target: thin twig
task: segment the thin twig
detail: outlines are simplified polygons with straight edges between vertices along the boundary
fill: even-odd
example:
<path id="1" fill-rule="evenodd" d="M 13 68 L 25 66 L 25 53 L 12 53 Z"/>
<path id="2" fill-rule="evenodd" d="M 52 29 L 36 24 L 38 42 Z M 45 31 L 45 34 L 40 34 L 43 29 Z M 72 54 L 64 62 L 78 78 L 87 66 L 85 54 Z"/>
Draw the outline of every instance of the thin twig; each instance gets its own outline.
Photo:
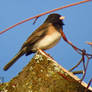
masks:
<path id="1" fill-rule="evenodd" d="M 71 46 L 72 46 L 75 51 L 81 55 L 83 55 L 83 54 L 87 56 L 91 56 L 89 57 L 92 58 L 92 54 L 85 53 L 87 52 L 83 49 L 78 48 L 73 44 L 72 43 L 72 42 L 68 40 L 66 36 L 62 30 L 60 30 L 63 40 L 66 42 Z"/>
<path id="2" fill-rule="evenodd" d="M 92 78 L 91 78 L 88 84 L 87 89 L 88 89 L 92 82 Z"/>
<path id="3" fill-rule="evenodd" d="M 35 19 L 33 23 L 34 25 L 39 17 L 38 17 L 36 18 Z"/>
<path id="4" fill-rule="evenodd" d="M 81 81 L 85 78 L 86 72 L 88 67 L 89 59 L 88 57 L 86 66 L 84 72 L 84 73 L 81 79 Z"/>
<path id="5" fill-rule="evenodd" d="M 81 74 L 85 73 L 81 70 L 79 71 L 74 71 L 71 73 L 76 74 Z"/>
<path id="6" fill-rule="evenodd" d="M 15 24 L 11 26 L 0 32 L 0 34 L 1 34 L 15 27 L 28 21 L 39 17 L 47 14 L 52 12 L 60 10 L 66 8 L 77 5 L 91 1 L 92 1 L 92 0 L 86 0 L 82 1 L 74 3 L 64 6 L 54 9 L 51 10 L 37 15 L 26 19 Z"/>
<path id="7" fill-rule="evenodd" d="M 69 70 L 70 72 L 80 65 L 81 61 L 82 63 L 82 57 L 81 60 L 73 67 Z"/>
<path id="8" fill-rule="evenodd" d="M 92 78 L 91 78 L 88 84 L 87 89 L 88 89 L 92 82 Z"/>
<path id="9" fill-rule="evenodd" d="M 88 45 L 92 45 L 92 42 L 86 42 Z"/>
<path id="10" fill-rule="evenodd" d="M 85 63 L 85 56 L 86 50 L 83 49 L 82 56 L 83 61 L 82 59 L 83 63 L 84 72 L 86 70 Z"/>
<path id="11" fill-rule="evenodd" d="M 91 78 L 87 86 L 87 87 L 84 92 L 88 92 L 87 91 L 92 82 L 92 78 Z"/>

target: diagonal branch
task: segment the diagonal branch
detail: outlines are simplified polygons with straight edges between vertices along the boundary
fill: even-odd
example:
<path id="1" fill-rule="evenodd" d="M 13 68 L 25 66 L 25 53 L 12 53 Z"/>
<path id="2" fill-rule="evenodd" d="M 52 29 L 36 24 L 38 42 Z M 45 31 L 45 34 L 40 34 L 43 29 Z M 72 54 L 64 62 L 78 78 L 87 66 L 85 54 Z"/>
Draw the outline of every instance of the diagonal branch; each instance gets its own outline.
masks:
<path id="1" fill-rule="evenodd" d="M 0 32 L 0 34 L 1 34 L 17 26 L 30 20 L 35 19 L 39 17 L 47 14 L 52 12 L 60 10 L 66 8 L 77 5 L 91 1 L 92 1 L 92 0 L 85 0 L 83 1 L 82 1 L 74 3 L 64 6 L 54 9 L 51 10 L 37 15 L 26 19 L 15 24 L 11 26 Z"/>
<path id="2" fill-rule="evenodd" d="M 86 53 L 86 50 L 84 49 L 80 49 L 76 47 L 76 46 L 72 44 L 73 43 L 69 41 L 66 36 L 62 30 L 60 30 L 63 40 L 69 44 L 71 47 L 72 45 L 72 47 L 76 52 L 82 56 L 81 60 L 79 61 L 77 65 L 76 65 L 68 71 L 71 71 L 77 67 L 78 67 L 78 64 L 79 66 L 82 61 L 83 63 L 84 73 L 81 80 L 82 81 L 85 77 L 88 66 L 89 60 L 92 59 L 92 54 L 90 54 Z M 85 66 L 85 55 L 87 58 L 87 64 Z"/>
<path id="3" fill-rule="evenodd" d="M 83 59 L 81 57 L 81 59 L 75 66 L 68 70 L 70 71 L 70 72 L 79 66 Z"/>

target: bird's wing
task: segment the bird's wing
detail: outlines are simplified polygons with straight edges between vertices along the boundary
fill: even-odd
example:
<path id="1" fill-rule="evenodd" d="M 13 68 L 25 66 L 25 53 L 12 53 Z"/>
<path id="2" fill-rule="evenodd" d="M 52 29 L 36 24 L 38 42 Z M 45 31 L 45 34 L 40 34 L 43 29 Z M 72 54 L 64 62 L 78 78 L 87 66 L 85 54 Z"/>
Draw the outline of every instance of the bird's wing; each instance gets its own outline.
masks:
<path id="1" fill-rule="evenodd" d="M 46 33 L 48 29 L 49 24 L 43 23 L 45 24 L 43 24 L 32 33 L 24 43 L 21 49 L 22 49 L 27 46 L 31 45 L 37 41 L 38 40 L 42 38 L 40 37 L 43 37 Z"/>

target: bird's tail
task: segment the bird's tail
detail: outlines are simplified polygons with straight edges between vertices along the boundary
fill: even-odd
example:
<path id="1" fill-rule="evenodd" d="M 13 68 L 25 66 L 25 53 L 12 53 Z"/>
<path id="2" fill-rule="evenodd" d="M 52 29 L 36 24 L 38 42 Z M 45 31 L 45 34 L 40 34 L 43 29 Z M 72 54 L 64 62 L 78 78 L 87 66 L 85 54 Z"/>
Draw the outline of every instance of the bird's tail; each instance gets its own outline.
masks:
<path id="1" fill-rule="evenodd" d="M 16 55 L 17 56 L 14 56 L 12 60 L 7 64 L 5 65 L 3 69 L 6 71 L 7 70 L 16 62 L 19 58 L 25 54 L 23 49 L 19 51 Z"/>

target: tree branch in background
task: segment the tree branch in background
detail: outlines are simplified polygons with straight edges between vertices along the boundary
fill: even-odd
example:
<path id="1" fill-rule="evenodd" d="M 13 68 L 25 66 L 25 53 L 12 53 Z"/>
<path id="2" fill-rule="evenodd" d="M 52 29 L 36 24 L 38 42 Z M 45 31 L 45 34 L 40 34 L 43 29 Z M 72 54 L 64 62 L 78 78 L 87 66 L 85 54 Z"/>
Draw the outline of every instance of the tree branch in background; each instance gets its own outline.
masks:
<path id="1" fill-rule="evenodd" d="M 92 82 L 92 78 L 91 78 L 87 86 L 87 87 L 84 92 L 88 92 L 87 91 Z"/>
<path id="2" fill-rule="evenodd" d="M 92 45 L 92 42 L 86 42 L 88 45 Z"/>
<path id="3" fill-rule="evenodd" d="M 80 65 L 81 62 L 83 62 L 83 67 L 84 71 L 83 69 L 84 72 L 82 77 L 81 80 L 82 81 L 85 77 L 88 66 L 89 60 L 92 59 L 92 54 L 90 54 L 86 53 L 86 50 L 84 49 L 80 49 L 76 47 L 76 46 L 72 44 L 73 43 L 69 41 L 66 37 L 66 36 L 63 31 L 60 31 L 64 41 L 67 42 L 71 47 L 72 45 L 72 47 L 76 52 L 82 56 L 82 57 L 78 63 L 78 64 L 74 66 L 74 67 L 69 70 L 70 71 L 71 71 Z M 87 64 L 85 64 L 85 56 L 87 59 Z"/>
<path id="4" fill-rule="evenodd" d="M 78 60 L 78 62 L 75 66 L 68 70 L 71 72 L 76 68 L 79 66 L 82 61 L 82 57 L 79 62 Z"/>
<path id="5" fill-rule="evenodd" d="M 54 9 L 51 10 L 37 15 L 26 19 L 15 24 L 11 26 L 0 32 L 0 34 L 1 34 L 15 27 L 28 21 L 36 18 L 37 19 L 39 17 L 50 13 L 56 11 L 66 8 L 73 6 L 74 6 L 84 3 L 91 1 L 92 1 L 92 0 L 85 0 L 83 1 L 82 1 L 74 3 L 64 6 Z"/>

